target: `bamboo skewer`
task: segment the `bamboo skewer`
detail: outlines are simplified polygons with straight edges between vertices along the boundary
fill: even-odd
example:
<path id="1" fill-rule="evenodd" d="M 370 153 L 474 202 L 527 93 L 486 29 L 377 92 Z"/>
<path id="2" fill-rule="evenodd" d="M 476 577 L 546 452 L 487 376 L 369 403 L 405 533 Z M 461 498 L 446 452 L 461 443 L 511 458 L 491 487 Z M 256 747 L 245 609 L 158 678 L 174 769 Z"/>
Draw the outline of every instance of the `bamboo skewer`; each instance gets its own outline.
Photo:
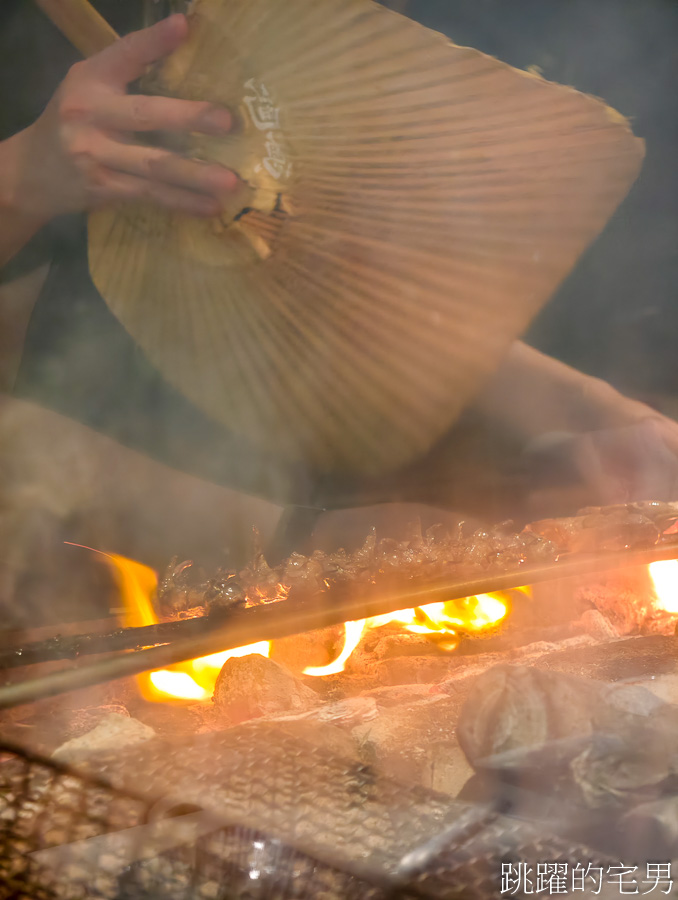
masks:
<path id="1" fill-rule="evenodd" d="M 87 0 L 35 0 L 36 4 L 71 43 L 86 57 L 96 54 L 116 41 L 119 37 L 115 31 Z"/>
<path id="2" fill-rule="evenodd" d="M 56 673 L 0 688 L 0 709 L 9 708 L 82 688 L 133 675 L 264 640 L 272 640 L 341 623 L 389 613 L 401 609 L 509 589 L 517 586 L 637 566 L 678 557 L 678 542 L 672 541 L 641 550 L 630 550 L 600 553 L 572 560 L 566 559 L 543 566 L 527 567 L 499 575 L 492 575 L 461 581 L 452 581 L 448 578 L 391 590 L 385 585 L 357 590 L 355 585 L 344 585 L 299 601 L 291 595 L 287 600 L 253 607 L 232 614 L 227 623 L 206 634 L 190 635 L 167 644 L 120 655 Z"/>
<path id="3" fill-rule="evenodd" d="M 0 650 L 0 671 L 64 659 L 76 659 L 81 656 L 123 651 L 136 650 L 167 643 L 190 634 L 202 633 L 215 626 L 217 617 L 197 616 L 188 619 L 184 619 L 145 626 L 122 628 L 107 632 L 95 632 L 64 636 L 60 635 L 23 645 Z M 219 618 L 219 624 L 223 624 L 223 614 Z"/>

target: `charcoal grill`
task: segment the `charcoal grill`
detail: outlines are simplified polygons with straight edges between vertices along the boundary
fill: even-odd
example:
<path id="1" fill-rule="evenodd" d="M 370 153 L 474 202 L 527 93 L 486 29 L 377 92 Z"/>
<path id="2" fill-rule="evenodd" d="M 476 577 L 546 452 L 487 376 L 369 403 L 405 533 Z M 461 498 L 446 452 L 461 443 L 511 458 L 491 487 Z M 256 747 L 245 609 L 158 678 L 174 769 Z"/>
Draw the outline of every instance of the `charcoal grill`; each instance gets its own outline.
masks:
<path id="1" fill-rule="evenodd" d="M 317 898 L 324 900 L 403 898 L 487 900 L 501 896 L 502 864 L 520 861 L 578 864 L 603 863 L 610 846 L 587 848 L 581 841 L 597 842 L 604 828 L 590 834 L 568 828 L 558 812 L 558 834 L 543 822 L 547 810 L 541 794 L 530 815 L 506 807 L 501 795 L 476 803 L 460 801 L 419 786 L 400 783 L 353 759 L 346 759 L 284 732 L 271 741 L 269 733 L 255 725 L 170 741 L 157 739 L 152 753 L 139 748 L 91 758 L 74 768 L 0 742 L 0 898 L 78 900 L 91 897 L 106 900 L 201 900 Z M 573 561 L 572 566 L 598 572 L 621 562 L 638 564 L 677 555 L 671 539 L 646 549 L 600 554 Z M 139 668 L 148 668 L 147 654 L 169 652 L 182 659 L 206 648 L 179 642 L 119 657 Z M 94 669 L 99 677 L 97 663 L 26 682 L 31 692 L 19 700 L 57 693 L 54 682 Z M 244 611 L 240 618 L 280 611 L 298 627 L 299 609 L 288 602 Z M 543 568 L 542 577 L 572 573 L 567 560 Z M 234 643 L 247 643 L 234 626 L 234 616 L 226 626 Z M 14 706 L 17 685 L 0 691 Z M 223 640 L 218 628 L 208 636 L 218 647 Z M 393 601 L 378 595 L 372 602 L 385 605 Z M 460 595 L 478 592 L 465 583 Z M 344 619 L 346 606 L 331 612 Z M 516 573 L 500 576 L 516 583 Z M 362 614 L 368 599 L 359 599 Z"/>

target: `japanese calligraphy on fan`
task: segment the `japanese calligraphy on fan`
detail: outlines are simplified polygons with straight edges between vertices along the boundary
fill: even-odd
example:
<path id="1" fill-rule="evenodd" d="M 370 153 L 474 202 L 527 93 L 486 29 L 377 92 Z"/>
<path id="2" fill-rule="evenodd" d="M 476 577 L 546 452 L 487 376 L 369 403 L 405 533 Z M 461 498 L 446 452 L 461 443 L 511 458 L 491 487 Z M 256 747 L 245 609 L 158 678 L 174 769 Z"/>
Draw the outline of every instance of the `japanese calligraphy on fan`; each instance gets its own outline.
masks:
<path id="1" fill-rule="evenodd" d="M 254 171 L 260 171 L 262 167 L 276 180 L 288 177 L 291 173 L 291 165 L 285 151 L 283 135 L 280 129 L 280 108 L 276 106 L 265 84 L 252 78 L 244 84 L 248 92 L 243 99 L 255 128 L 266 133 L 265 149 L 267 153 Z"/>

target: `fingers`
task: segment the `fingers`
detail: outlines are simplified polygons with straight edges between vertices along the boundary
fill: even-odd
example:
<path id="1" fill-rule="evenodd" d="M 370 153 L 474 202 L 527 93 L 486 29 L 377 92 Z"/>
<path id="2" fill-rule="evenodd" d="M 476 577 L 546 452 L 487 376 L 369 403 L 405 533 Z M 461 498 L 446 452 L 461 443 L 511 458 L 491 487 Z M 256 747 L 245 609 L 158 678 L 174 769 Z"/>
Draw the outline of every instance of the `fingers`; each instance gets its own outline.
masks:
<path id="1" fill-rule="evenodd" d="M 577 438 L 573 443 L 572 452 L 573 461 L 579 474 L 582 483 L 586 485 L 592 493 L 596 503 L 606 505 L 628 501 L 628 486 L 620 475 L 619 468 L 614 458 L 606 454 L 600 443 L 600 435 L 596 433 L 588 433 Z"/>
<path id="2" fill-rule="evenodd" d="M 216 136 L 227 133 L 232 125 L 229 111 L 211 104 L 164 97 L 129 95 L 124 91 L 127 84 L 144 73 L 148 65 L 178 47 L 187 35 L 188 28 L 185 16 L 175 15 L 147 29 L 127 36 L 96 56 L 71 68 L 59 91 L 41 118 L 48 137 L 52 136 L 65 187 L 61 194 L 95 205 L 113 201 L 141 199 L 155 203 L 166 209 L 202 216 L 217 215 L 221 206 L 217 198 L 235 189 L 238 183 L 237 176 L 220 166 L 189 160 L 159 147 L 145 147 L 125 141 L 125 134 L 151 131 L 180 133 L 199 132 Z"/>
<path id="3" fill-rule="evenodd" d="M 673 453 L 678 459 L 678 424 L 673 420 L 659 414 L 655 414 L 645 419 L 642 424 L 647 428 L 652 430 L 664 443 L 671 453 Z"/>
<path id="4" fill-rule="evenodd" d="M 147 201 L 170 211 L 201 217 L 208 217 L 216 215 L 220 209 L 216 199 L 161 182 L 157 182 L 113 170 L 101 169 L 98 174 L 97 183 L 90 191 L 91 202 L 96 206 L 118 201 Z"/>
<path id="5" fill-rule="evenodd" d="M 670 500 L 675 499 L 678 485 L 678 457 L 673 446 L 669 442 L 674 423 L 657 417 L 645 419 L 634 427 L 633 442 L 629 441 L 631 449 L 627 459 L 627 471 L 632 474 L 627 478 L 633 486 L 633 499 L 659 499 Z"/>
<path id="6" fill-rule="evenodd" d="M 119 131 L 152 131 L 195 132 L 218 136 L 227 133 L 231 127 L 232 119 L 229 111 L 206 102 L 191 101 L 162 97 L 141 95 L 111 94 L 102 99 L 99 105 L 91 110 L 91 123 L 107 129 Z"/>
<path id="7" fill-rule="evenodd" d="M 666 500 L 675 498 L 678 482 L 678 459 L 663 440 L 660 429 L 655 421 L 647 419 L 642 422 L 621 428 L 604 430 L 580 437 L 576 443 L 577 459 L 582 480 L 597 492 L 603 504 L 655 499 Z"/>
<path id="8" fill-rule="evenodd" d="M 97 76 L 122 88 L 131 81 L 141 76 L 150 64 L 172 52 L 185 40 L 188 32 L 187 21 L 183 15 L 176 14 L 148 28 L 130 34 L 122 38 L 90 60 L 88 64 Z"/>
<path id="9" fill-rule="evenodd" d="M 161 149 L 121 143 L 108 139 L 102 140 L 96 150 L 96 160 L 106 168 L 152 180 L 162 182 L 196 192 L 213 195 L 228 193 L 234 190 L 238 182 L 237 176 L 231 171 L 220 166 L 187 159 Z"/>

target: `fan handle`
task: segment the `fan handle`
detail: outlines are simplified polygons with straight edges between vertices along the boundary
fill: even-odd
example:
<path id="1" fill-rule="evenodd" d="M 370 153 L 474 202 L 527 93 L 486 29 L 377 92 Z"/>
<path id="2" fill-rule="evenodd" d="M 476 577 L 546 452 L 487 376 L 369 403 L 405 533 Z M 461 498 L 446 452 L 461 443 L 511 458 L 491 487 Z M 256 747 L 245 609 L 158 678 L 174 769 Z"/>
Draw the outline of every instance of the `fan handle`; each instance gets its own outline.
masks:
<path id="1" fill-rule="evenodd" d="M 35 0 L 37 5 L 69 41 L 86 57 L 96 54 L 116 41 L 119 37 L 115 31 L 87 0 Z"/>

